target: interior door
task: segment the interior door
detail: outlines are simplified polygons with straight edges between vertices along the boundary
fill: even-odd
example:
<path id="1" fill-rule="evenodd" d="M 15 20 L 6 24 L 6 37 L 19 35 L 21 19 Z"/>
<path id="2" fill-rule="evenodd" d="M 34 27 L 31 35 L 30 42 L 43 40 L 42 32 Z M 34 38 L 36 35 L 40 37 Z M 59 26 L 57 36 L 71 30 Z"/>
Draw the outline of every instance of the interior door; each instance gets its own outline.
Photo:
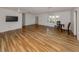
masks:
<path id="1" fill-rule="evenodd" d="M 35 24 L 38 25 L 38 16 L 35 16 Z"/>
<path id="2" fill-rule="evenodd" d="M 22 26 L 25 26 L 25 15 L 26 14 L 22 13 Z"/>

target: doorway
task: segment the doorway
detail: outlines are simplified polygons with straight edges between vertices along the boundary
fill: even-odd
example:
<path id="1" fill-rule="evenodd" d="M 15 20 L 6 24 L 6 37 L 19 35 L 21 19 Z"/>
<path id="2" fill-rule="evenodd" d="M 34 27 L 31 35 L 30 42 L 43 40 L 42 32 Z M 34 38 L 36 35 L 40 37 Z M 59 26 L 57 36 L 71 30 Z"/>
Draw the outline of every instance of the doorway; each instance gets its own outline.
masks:
<path id="1" fill-rule="evenodd" d="M 35 24 L 38 25 L 38 16 L 35 16 Z"/>
<path id="2" fill-rule="evenodd" d="M 22 27 L 26 26 L 25 25 L 25 13 L 22 13 Z"/>

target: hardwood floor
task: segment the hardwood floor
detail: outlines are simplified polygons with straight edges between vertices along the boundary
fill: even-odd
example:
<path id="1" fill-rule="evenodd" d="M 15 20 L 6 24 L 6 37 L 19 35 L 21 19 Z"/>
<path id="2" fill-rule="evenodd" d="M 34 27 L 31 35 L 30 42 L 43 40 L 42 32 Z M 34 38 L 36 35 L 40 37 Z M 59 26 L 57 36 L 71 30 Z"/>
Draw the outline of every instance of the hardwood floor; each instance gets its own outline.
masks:
<path id="1" fill-rule="evenodd" d="M 4 52 L 26 52 L 24 51 L 29 52 L 51 52 L 55 51 L 53 52 L 59 51 L 64 52 L 62 51 L 66 52 L 71 51 L 69 52 L 73 51 L 72 52 L 74 51 L 76 51 L 74 52 L 79 51 L 79 41 L 77 40 L 76 39 L 76 38 L 71 35 L 67 35 L 67 33 L 63 31 L 63 32 L 58 31 L 55 29 L 42 26 L 37 27 L 39 26 L 27 26 L 29 27 L 25 27 L 21 30 L 16 30 L 3 33 L 0 34 L 0 51 L 2 52 L 6 51 Z"/>

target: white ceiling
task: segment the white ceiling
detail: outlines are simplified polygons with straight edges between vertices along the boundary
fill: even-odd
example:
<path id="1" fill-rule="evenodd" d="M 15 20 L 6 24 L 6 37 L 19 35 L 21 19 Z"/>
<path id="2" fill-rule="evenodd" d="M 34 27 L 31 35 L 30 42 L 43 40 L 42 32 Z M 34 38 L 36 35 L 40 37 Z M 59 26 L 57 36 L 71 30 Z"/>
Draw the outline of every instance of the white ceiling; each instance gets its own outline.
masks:
<path id="1" fill-rule="evenodd" d="M 28 13 L 36 14 L 49 12 L 61 11 L 74 9 L 74 7 L 2 7 L 4 8 L 13 10 L 18 11 L 25 13 L 29 12 Z"/>

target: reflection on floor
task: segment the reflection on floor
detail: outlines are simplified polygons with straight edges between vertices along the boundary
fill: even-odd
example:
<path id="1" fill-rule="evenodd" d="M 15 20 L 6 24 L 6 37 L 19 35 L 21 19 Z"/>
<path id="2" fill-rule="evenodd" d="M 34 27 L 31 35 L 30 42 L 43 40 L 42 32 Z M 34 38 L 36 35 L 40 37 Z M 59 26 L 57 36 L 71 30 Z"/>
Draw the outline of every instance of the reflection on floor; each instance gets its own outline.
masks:
<path id="1" fill-rule="evenodd" d="M 26 26 L 28 27 L 24 27 L 24 28 L 20 30 L 16 30 L 7 32 L 0 34 L 0 51 L 6 51 L 10 52 L 8 51 L 12 52 L 16 51 L 14 52 L 22 52 L 20 51 L 25 52 L 25 51 L 28 52 L 50 52 L 53 51 L 51 52 L 56 51 L 62 51 L 60 52 L 66 51 L 64 52 L 71 51 L 79 51 L 79 41 L 77 40 L 76 39 L 74 36 L 66 34 L 68 33 L 64 31 L 62 32 L 52 28 L 41 26 Z"/>

